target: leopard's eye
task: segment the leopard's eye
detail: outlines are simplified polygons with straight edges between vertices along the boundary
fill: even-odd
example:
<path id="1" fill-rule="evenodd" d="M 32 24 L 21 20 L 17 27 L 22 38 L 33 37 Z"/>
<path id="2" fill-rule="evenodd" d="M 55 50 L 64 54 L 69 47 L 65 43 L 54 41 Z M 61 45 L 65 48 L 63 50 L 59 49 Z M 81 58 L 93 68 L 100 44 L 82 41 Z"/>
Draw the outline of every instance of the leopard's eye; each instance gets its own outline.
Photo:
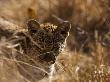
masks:
<path id="1" fill-rule="evenodd" d="M 66 31 L 62 31 L 60 32 L 62 35 L 66 34 Z"/>
<path id="2" fill-rule="evenodd" d="M 37 32 L 37 30 L 31 30 L 32 34 L 38 33 Z"/>
<path id="3" fill-rule="evenodd" d="M 60 33 L 63 37 L 64 39 L 67 35 L 67 31 L 63 30 L 61 31 L 60 32 Z"/>

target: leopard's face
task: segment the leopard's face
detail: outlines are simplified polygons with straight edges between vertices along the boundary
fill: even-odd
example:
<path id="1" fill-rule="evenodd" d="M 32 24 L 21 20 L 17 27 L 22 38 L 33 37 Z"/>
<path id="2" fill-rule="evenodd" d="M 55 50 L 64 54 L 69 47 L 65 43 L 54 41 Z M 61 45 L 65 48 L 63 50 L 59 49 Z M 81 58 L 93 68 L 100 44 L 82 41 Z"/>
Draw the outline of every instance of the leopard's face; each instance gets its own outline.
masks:
<path id="1" fill-rule="evenodd" d="M 30 20 L 28 23 L 28 28 L 29 36 L 30 34 L 33 40 L 38 46 L 41 50 L 41 54 L 39 55 L 40 59 L 44 60 L 49 62 L 54 60 L 55 62 L 56 57 L 61 51 L 63 47 L 64 42 L 65 44 L 65 39 L 67 38 L 70 27 L 71 27 L 69 22 L 65 21 L 56 26 L 57 25 L 49 24 L 51 23 L 40 24 L 35 20 Z"/>

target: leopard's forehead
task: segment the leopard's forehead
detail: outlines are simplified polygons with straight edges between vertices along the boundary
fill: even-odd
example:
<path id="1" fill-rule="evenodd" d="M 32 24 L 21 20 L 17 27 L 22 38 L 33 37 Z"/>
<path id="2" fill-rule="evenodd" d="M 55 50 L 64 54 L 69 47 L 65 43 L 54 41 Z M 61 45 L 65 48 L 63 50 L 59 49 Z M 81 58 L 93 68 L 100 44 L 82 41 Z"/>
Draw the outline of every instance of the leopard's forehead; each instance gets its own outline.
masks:
<path id="1" fill-rule="evenodd" d="M 50 31 L 48 32 L 53 32 L 59 27 L 55 25 L 50 23 L 43 23 L 45 24 L 40 24 L 40 27 L 44 29 Z"/>

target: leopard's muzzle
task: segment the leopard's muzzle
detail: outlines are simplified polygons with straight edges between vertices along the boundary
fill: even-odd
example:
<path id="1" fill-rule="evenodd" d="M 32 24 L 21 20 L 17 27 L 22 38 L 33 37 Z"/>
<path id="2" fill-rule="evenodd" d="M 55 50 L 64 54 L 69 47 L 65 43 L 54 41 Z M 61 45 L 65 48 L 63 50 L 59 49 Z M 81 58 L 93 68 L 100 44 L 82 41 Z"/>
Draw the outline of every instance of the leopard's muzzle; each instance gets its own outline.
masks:
<path id="1" fill-rule="evenodd" d="M 43 61 L 44 61 L 48 62 L 52 64 L 55 63 L 56 57 L 54 53 L 55 52 L 49 51 L 51 52 L 46 52 L 39 55 L 39 58 Z"/>

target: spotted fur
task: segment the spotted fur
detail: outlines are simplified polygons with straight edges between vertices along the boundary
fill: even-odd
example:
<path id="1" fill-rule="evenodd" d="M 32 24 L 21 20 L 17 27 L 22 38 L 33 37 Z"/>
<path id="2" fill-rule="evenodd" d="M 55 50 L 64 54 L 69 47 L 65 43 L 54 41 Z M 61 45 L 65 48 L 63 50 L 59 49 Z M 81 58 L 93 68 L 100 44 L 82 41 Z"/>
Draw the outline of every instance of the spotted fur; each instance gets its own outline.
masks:
<path id="1" fill-rule="evenodd" d="M 31 21 L 28 21 L 27 26 L 27 28 L 28 26 L 27 31 L 22 32 L 18 32 L 14 35 L 16 40 L 15 43 L 20 43 L 20 46 L 17 47 L 17 50 L 22 53 L 18 55 L 16 55 L 16 59 L 23 62 L 27 63 L 33 66 L 36 66 L 45 70 L 49 71 L 49 68 L 51 64 L 55 63 L 56 57 L 57 57 L 60 52 L 61 54 L 62 49 L 64 48 L 64 44 L 68 35 L 68 33 L 70 29 L 71 26 L 69 22 L 67 21 L 63 21 L 58 24 L 59 25 L 50 24 L 52 23 L 47 23 L 41 24 L 35 20 L 30 20 Z M 24 69 L 26 70 L 32 74 L 32 73 L 36 73 L 38 76 L 39 72 L 38 74 L 38 68 L 37 71 L 31 70 L 33 68 L 28 68 L 24 63 L 22 67 L 26 68 Z M 22 75 L 26 77 L 27 79 L 27 77 L 32 79 L 31 77 L 26 75 L 23 71 L 22 69 L 20 71 Z M 40 72 L 40 76 L 39 78 L 43 77 L 43 74 L 45 77 L 45 73 Z M 34 77 L 37 78 L 37 76 Z M 21 50 L 23 51 L 20 51 Z"/>

